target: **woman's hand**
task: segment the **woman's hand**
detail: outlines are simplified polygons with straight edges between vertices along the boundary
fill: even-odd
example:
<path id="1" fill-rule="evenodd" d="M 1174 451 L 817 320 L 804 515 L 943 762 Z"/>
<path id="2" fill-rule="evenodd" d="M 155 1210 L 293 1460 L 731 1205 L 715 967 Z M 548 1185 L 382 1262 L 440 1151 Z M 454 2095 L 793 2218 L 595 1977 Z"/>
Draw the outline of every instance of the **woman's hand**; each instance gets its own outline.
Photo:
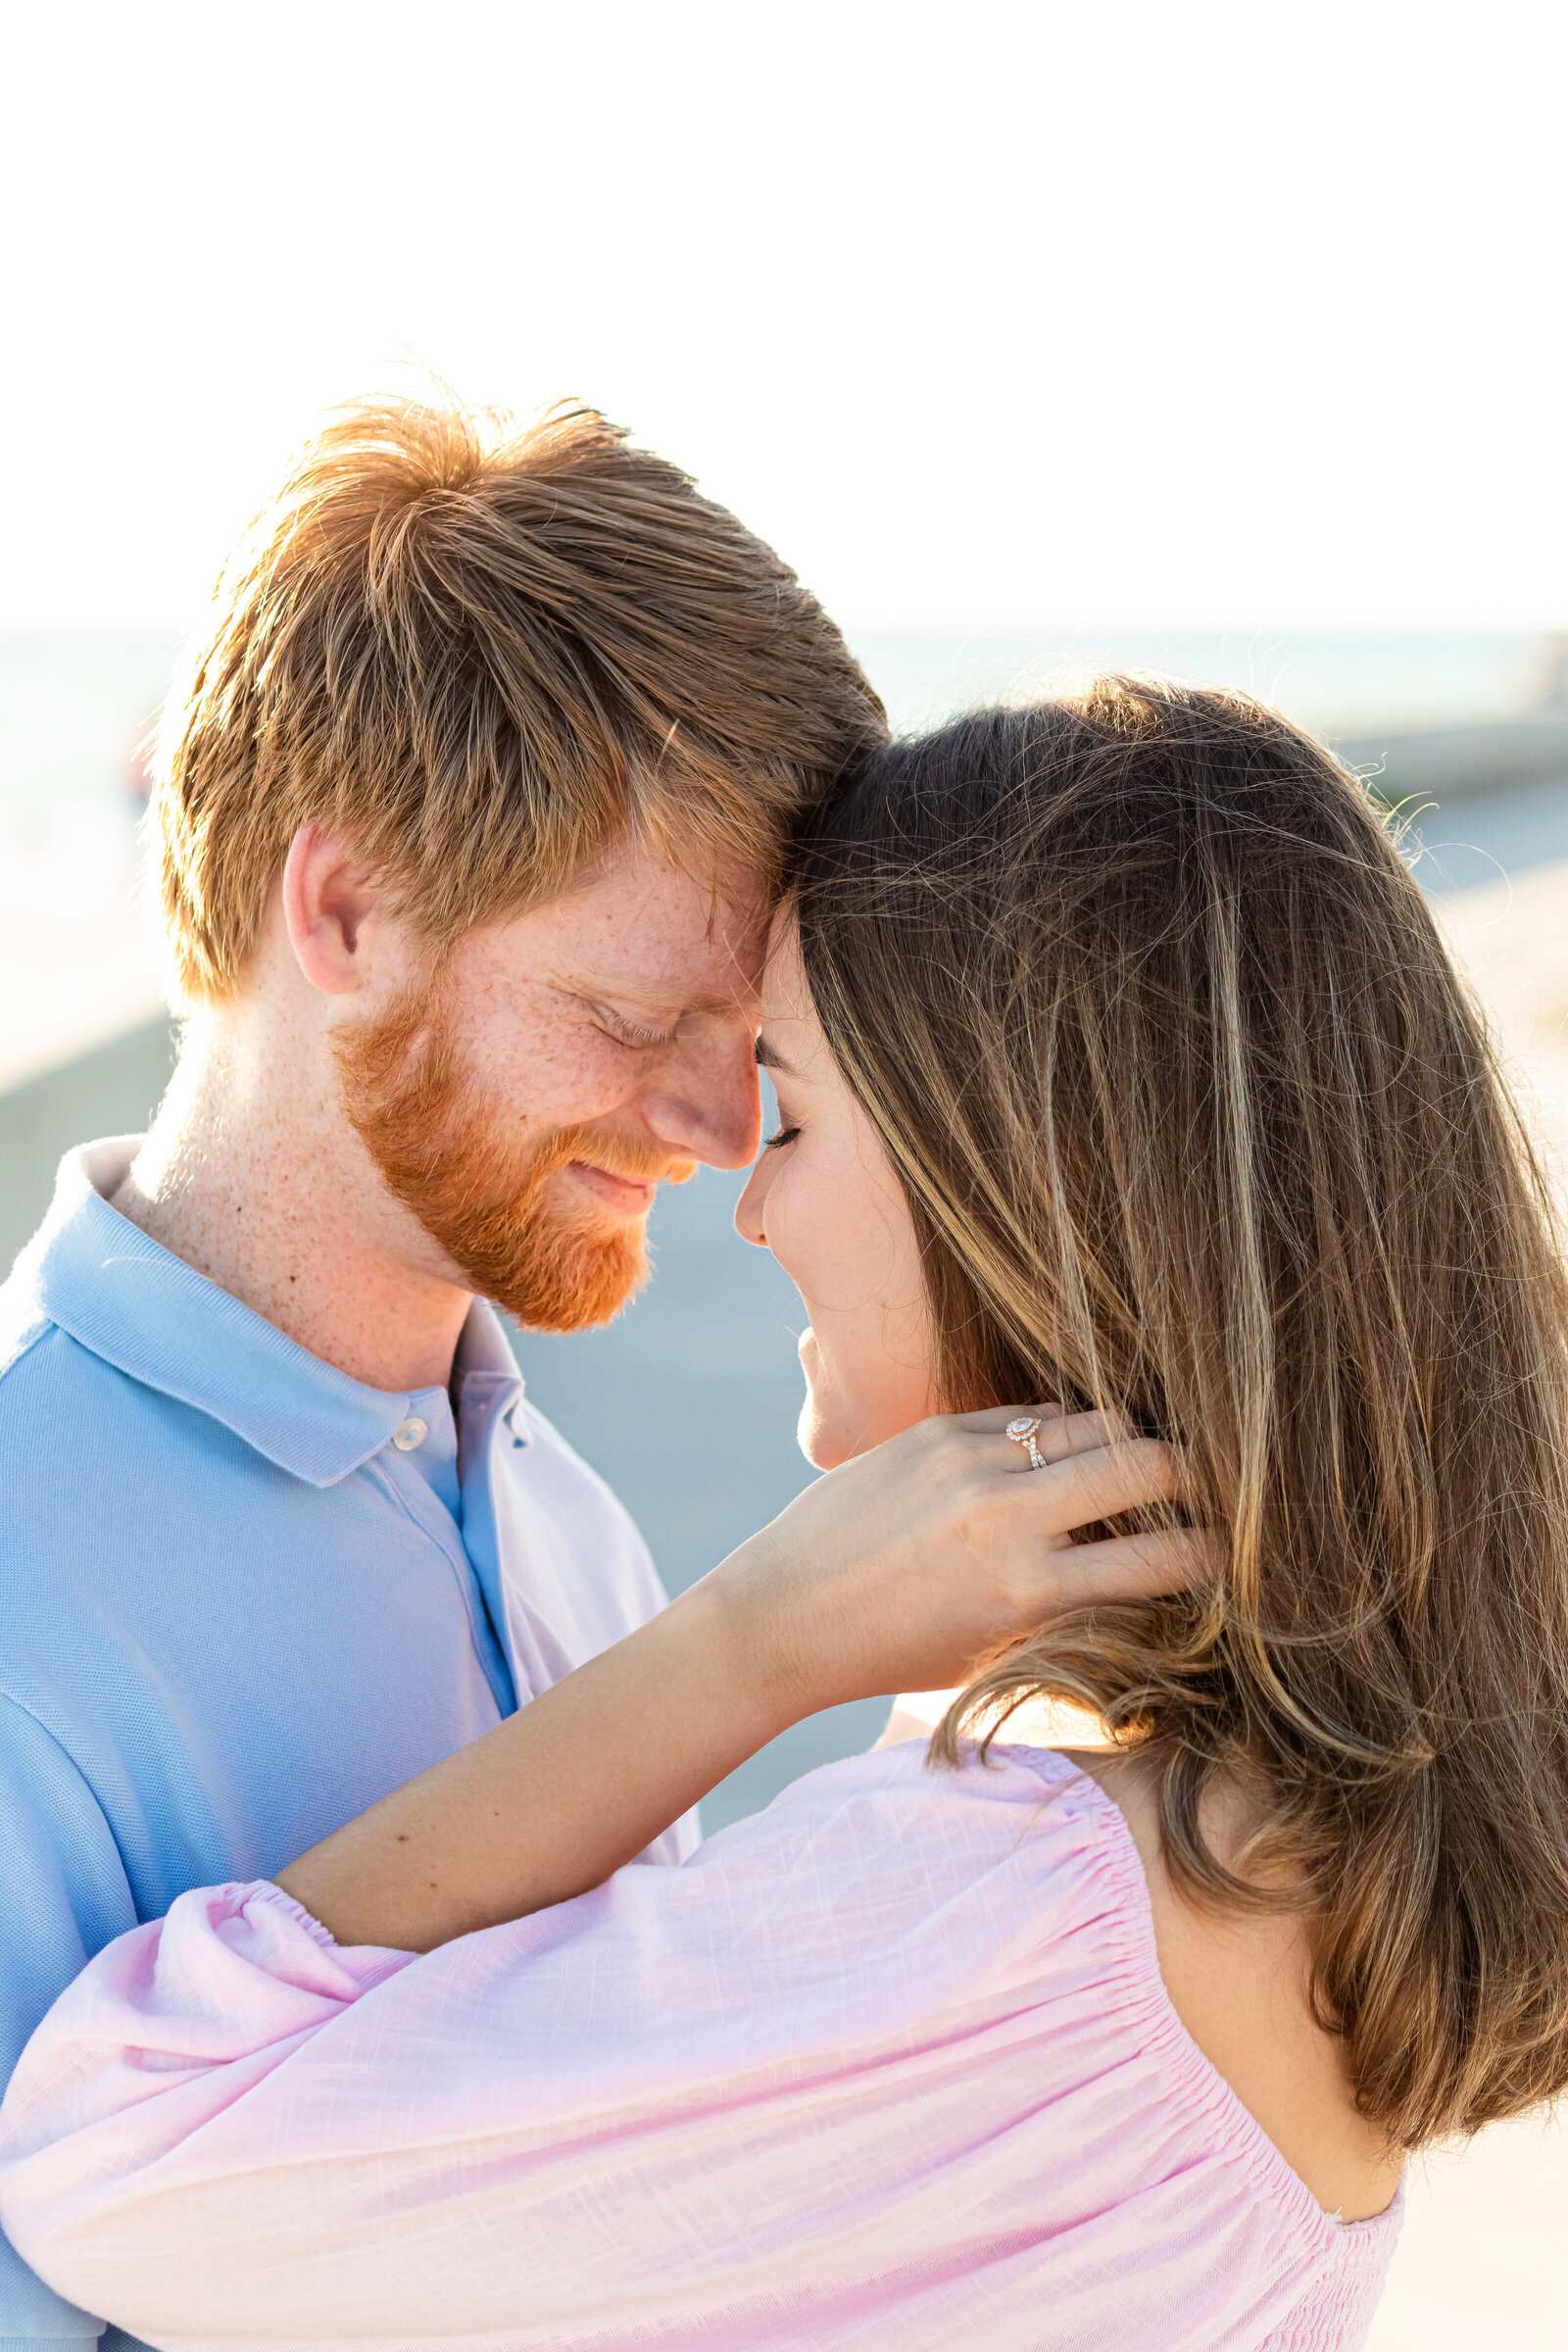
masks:
<path id="1" fill-rule="evenodd" d="M 800 1717 L 858 1696 L 953 1685 L 989 1653 L 1083 1602 L 1178 1590 L 1201 1571 L 1201 1538 L 1182 1531 L 1073 1545 L 1071 1530 L 1176 1496 L 1176 1467 L 1166 1449 L 1089 1417 L 1043 1413 L 1038 1445 L 1050 1466 L 1036 1475 L 998 1412 L 929 1421 L 823 1477 L 761 1533 L 652 1621 L 302 1856 L 277 1881 L 342 1941 L 426 1949 L 459 1934 L 521 1916 L 583 1891 L 628 1861 L 747 1757 Z"/>
<path id="2" fill-rule="evenodd" d="M 1185 1589 L 1204 1572 L 1204 1538 L 1185 1528 L 1074 1544 L 1074 1530 L 1181 1496 L 1178 1467 L 1168 1448 L 1094 1414 L 1071 1415 L 1038 1405 L 1037 1448 L 1049 1466 L 1035 1473 L 1026 1448 L 1004 1435 L 1016 1407 L 928 1419 L 823 1476 L 705 1580 L 714 1598 L 739 1611 L 759 1675 L 771 1679 L 793 1715 L 887 1691 L 948 1689 L 966 1680 L 980 1662 L 1068 1611 L 1093 1602 L 1147 1597 Z"/>

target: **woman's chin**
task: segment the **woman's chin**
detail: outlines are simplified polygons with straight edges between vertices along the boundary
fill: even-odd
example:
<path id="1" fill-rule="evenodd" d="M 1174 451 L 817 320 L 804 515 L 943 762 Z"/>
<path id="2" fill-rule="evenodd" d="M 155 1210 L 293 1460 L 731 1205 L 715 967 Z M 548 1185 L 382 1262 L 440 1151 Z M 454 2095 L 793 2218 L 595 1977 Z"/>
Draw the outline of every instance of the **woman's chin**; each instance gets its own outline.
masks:
<path id="1" fill-rule="evenodd" d="M 901 1367 L 888 1367 L 898 1375 L 885 1383 L 877 1379 L 851 1380 L 827 1359 L 814 1332 L 808 1325 L 797 1345 L 806 1383 L 806 1395 L 797 1425 L 799 1448 L 815 1469 L 826 1472 L 871 1449 L 940 1408 L 923 1369 L 917 1378 L 905 1378 Z"/>
<path id="2" fill-rule="evenodd" d="M 826 1472 L 871 1450 L 921 1416 L 909 1415 L 900 1418 L 879 1417 L 820 1403 L 809 1388 L 797 1424 L 798 1444 L 803 1454 L 819 1471 Z"/>
<path id="3" fill-rule="evenodd" d="M 826 1472 L 851 1457 L 853 1449 L 836 1441 L 831 1426 L 818 1411 L 814 1400 L 808 1391 L 798 1420 L 797 1435 L 800 1450 L 815 1469 Z"/>
<path id="4" fill-rule="evenodd" d="M 800 1450 L 814 1468 L 825 1472 L 849 1457 L 847 1448 L 834 1443 L 833 1414 L 827 1407 L 824 1393 L 827 1386 L 819 1345 L 813 1328 L 808 1323 L 798 1339 L 797 1348 L 806 1382 L 806 1394 L 797 1424 L 797 1438 Z"/>

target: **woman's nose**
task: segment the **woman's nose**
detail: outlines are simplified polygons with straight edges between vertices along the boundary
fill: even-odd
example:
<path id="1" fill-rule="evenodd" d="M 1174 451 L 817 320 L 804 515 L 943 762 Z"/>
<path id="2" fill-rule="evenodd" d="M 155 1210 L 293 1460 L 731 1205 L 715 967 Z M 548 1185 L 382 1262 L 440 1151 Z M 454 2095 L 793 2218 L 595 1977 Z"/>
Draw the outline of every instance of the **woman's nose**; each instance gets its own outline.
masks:
<path id="1" fill-rule="evenodd" d="M 763 1210 L 773 1153 L 765 1153 L 757 1162 L 737 1203 L 734 1215 L 734 1224 L 741 1238 L 757 1247 L 767 1248 L 767 1242 Z"/>

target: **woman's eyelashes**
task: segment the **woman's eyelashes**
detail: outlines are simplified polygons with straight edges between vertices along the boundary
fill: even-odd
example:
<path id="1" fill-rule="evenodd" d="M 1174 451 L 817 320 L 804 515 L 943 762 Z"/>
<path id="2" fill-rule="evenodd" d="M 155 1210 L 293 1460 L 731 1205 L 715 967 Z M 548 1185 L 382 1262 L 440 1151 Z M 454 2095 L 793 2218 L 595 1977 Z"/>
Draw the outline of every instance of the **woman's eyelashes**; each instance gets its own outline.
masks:
<path id="1" fill-rule="evenodd" d="M 764 1149 L 772 1151 L 780 1150 L 795 1140 L 801 1131 L 797 1125 L 782 1124 L 775 1133 L 766 1139 Z"/>

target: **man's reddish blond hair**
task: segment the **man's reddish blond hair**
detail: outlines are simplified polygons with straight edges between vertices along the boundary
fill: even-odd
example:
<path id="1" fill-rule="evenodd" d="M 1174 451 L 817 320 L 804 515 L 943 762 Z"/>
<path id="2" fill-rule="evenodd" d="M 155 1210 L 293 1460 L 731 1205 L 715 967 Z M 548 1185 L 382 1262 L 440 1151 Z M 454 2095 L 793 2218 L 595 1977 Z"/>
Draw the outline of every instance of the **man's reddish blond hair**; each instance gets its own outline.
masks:
<path id="1" fill-rule="evenodd" d="M 776 873 L 790 823 L 886 733 L 883 710 L 831 621 L 779 558 L 672 466 L 637 448 L 595 411 L 563 406 L 530 427 L 440 398 L 362 402 L 340 411 L 304 448 L 220 579 L 212 627 L 166 713 L 154 805 L 164 912 L 183 990 L 192 1001 L 223 1000 L 246 969 L 291 838 L 309 820 L 340 828 L 395 886 L 399 907 L 437 942 L 563 892 L 628 836 Z"/>

